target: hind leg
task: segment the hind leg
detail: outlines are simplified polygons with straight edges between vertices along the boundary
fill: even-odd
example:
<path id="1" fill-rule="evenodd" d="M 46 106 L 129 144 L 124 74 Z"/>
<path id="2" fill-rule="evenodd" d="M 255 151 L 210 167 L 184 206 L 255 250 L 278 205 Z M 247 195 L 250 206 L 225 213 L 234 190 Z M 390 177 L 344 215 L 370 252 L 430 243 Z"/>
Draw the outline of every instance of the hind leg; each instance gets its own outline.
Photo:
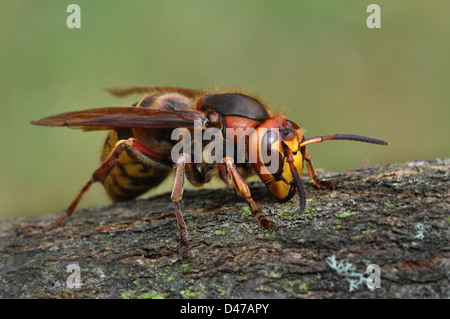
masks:
<path id="1" fill-rule="evenodd" d="M 43 229 L 46 231 L 50 230 L 56 227 L 72 215 L 79 202 L 90 188 L 93 183 L 97 182 L 101 182 L 103 183 L 117 163 L 120 156 L 125 150 L 129 150 L 140 162 L 147 163 L 148 165 L 152 165 L 152 159 L 157 159 L 161 163 L 161 156 L 149 149 L 144 145 L 132 137 L 128 139 L 117 142 L 115 146 L 108 156 L 97 170 L 93 173 L 91 177 L 82 188 L 66 210 L 64 214 L 60 216 L 53 221 L 44 226 L 24 225 L 19 226 L 19 229 L 23 231 L 29 231 L 35 229 Z M 168 167 L 171 167 L 171 162 L 167 160 Z"/>

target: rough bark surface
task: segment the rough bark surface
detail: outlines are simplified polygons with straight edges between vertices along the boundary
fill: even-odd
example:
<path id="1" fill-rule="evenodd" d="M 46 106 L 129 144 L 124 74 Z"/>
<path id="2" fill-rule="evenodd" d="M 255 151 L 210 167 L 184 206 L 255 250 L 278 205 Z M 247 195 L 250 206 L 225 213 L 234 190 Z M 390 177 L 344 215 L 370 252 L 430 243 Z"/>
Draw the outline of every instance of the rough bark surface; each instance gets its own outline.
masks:
<path id="1" fill-rule="evenodd" d="M 337 188 L 332 191 L 315 190 L 308 178 L 304 182 L 308 199 L 306 212 L 298 216 L 298 197 L 284 204 L 276 202 L 261 183 L 251 183 L 252 195 L 269 218 L 277 224 L 273 232 L 260 229 L 244 202 L 230 189 L 186 191 L 184 195 L 184 214 L 191 239 L 192 257 L 180 260 L 178 256 L 178 232 L 169 194 L 148 199 L 125 202 L 105 207 L 92 207 L 78 211 L 64 225 L 45 233 L 17 234 L 15 230 L 19 223 L 44 223 L 53 219 L 56 215 L 34 218 L 26 217 L 0 222 L 0 298 L 445 298 L 449 298 L 449 247 L 449 175 L 450 159 L 377 166 L 325 174 L 326 179 L 337 181 Z M 370 291 L 365 284 L 366 268 L 370 264 L 378 264 L 381 270 L 381 287 Z M 66 281 L 72 272 L 67 272 L 70 263 L 80 266 L 81 288 L 69 288 Z"/>

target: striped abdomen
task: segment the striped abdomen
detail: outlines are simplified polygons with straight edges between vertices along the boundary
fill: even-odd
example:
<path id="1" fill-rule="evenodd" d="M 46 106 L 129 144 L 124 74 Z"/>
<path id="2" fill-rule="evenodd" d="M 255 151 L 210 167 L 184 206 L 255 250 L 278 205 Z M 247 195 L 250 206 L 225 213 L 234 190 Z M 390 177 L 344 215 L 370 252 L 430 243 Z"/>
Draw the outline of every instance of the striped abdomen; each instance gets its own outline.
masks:
<path id="1" fill-rule="evenodd" d="M 144 164 L 135 159 L 131 152 L 126 149 L 120 156 L 115 167 L 112 170 L 103 183 L 106 190 L 111 199 L 115 201 L 119 201 L 132 199 L 140 195 L 157 186 L 170 174 L 171 170 L 164 170 Z M 126 139 L 133 137 L 132 131 L 128 129 L 110 131 L 105 143 L 101 158 L 102 162 L 106 159 L 115 145 L 119 140 Z"/>
<path id="2" fill-rule="evenodd" d="M 119 156 L 117 163 L 103 183 L 109 196 L 115 201 L 128 200 L 136 197 L 159 185 L 171 172 L 173 168 L 170 159 L 171 151 L 173 144 L 170 138 L 172 129 L 117 129 L 111 131 L 105 143 L 102 155 L 102 162 L 106 159 L 118 141 L 134 138 L 145 145 L 152 151 L 159 155 L 154 157 L 144 156 L 140 158 L 134 153 L 128 149 Z M 191 99 L 178 93 L 157 93 L 150 94 L 139 101 L 132 107 L 139 107 L 163 110 L 185 110 L 190 108 L 192 104 Z"/>

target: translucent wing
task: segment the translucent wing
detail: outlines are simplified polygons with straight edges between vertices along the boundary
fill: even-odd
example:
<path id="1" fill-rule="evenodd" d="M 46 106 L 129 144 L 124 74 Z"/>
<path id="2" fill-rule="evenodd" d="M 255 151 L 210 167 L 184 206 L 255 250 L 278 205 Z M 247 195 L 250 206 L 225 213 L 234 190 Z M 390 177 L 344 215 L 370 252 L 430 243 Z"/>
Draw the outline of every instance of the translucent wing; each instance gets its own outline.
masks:
<path id="1" fill-rule="evenodd" d="M 64 113 L 44 118 L 43 119 L 31 122 L 31 124 L 55 127 L 64 126 L 89 130 L 106 130 L 122 128 L 176 128 L 180 127 L 189 128 L 193 128 L 196 121 L 200 121 L 202 127 L 205 123 L 206 119 L 203 112 L 190 110 L 163 111 L 145 108 L 127 107 L 109 107 Z"/>
<path id="2" fill-rule="evenodd" d="M 132 94 L 137 93 L 141 94 L 162 93 L 178 93 L 190 98 L 198 96 L 204 93 L 204 92 L 200 90 L 188 89 L 173 87 L 158 87 L 145 86 L 141 87 L 129 87 L 111 88 L 106 90 L 113 95 L 119 97 L 123 97 Z"/>

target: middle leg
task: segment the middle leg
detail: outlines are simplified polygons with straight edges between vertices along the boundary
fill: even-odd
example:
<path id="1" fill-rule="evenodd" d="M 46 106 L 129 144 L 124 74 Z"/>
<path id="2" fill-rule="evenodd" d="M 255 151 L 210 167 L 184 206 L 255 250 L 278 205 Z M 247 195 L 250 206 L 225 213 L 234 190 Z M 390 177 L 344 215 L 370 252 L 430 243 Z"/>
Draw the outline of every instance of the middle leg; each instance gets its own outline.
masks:
<path id="1" fill-rule="evenodd" d="M 171 197 L 174 206 L 180 237 L 180 242 L 179 253 L 181 257 L 185 257 L 189 256 L 189 237 L 187 227 L 183 217 L 181 208 L 178 202 L 182 201 L 182 197 L 184 190 L 184 176 L 186 175 L 189 181 L 196 186 L 201 186 L 210 179 L 197 169 L 192 160 L 190 154 L 186 153 L 182 153 L 177 161 L 176 168 L 175 179 Z"/>

